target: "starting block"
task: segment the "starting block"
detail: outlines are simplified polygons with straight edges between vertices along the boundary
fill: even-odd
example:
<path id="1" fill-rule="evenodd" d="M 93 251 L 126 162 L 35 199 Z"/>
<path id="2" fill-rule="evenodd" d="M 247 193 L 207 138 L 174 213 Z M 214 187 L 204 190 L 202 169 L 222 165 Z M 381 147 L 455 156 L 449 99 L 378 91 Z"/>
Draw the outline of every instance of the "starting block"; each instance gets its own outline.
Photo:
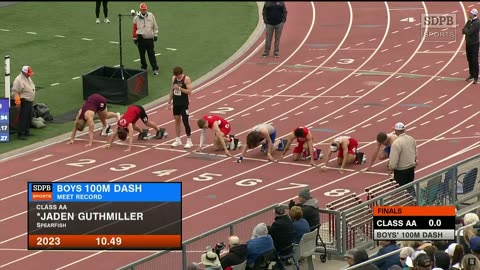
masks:
<path id="1" fill-rule="evenodd" d="M 283 151 L 285 148 L 287 144 L 288 140 L 286 139 L 281 139 L 280 142 L 277 147 L 277 151 Z"/>
<path id="2" fill-rule="evenodd" d="M 362 152 L 356 152 L 354 163 L 355 164 L 361 164 L 365 163 L 367 159 L 365 154 Z"/>
<path id="3" fill-rule="evenodd" d="M 167 138 L 168 134 L 164 128 L 160 128 L 160 130 L 154 135 L 149 134 L 149 133 L 148 129 L 143 129 L 141 133 L 139 133 L 138 138 L 138 140 L 143 140 L 160 139 Z"/>
<path id="4" fill-rule="evenodd" d="M 234 138 L 234 135 L 229 135 L 232 140 L 227 145 L 227 149 L 230 150 L 235 150 L 239 149 L 242 145 L 240 141 L 239 140 L 239 139 Z"/>

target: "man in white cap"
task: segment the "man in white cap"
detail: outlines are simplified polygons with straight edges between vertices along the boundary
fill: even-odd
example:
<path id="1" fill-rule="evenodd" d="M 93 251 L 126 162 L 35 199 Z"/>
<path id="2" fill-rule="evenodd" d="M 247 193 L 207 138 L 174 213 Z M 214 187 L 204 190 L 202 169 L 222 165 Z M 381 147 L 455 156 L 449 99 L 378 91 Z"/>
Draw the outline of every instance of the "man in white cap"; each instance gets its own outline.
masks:
<path id="1" fill-rule="evenodd" d="M 413 182 L 415 177 L 415 169 L 417 157 L 417 148 L 415 139 L 405 133 L 405 125 L 400 122 L 396 123 L 394 128 L 395 132 L 398 137 L 392 144 L 391 147 L 388 167 L 389 167 L 390 172 L 393 172 L 395 181 L 401 186 Z M 412 196 L 415 192 L 413 187 L 408 189 Z"/>
<path id="2" fill-rule="evenodd" d="M 478 13 L 478 9 L 470 9 L 468 13 L 469 18 L 461 32 L 465 35 L 466 47 L 466 55 L 469 66 L 469 77 L 465 80 L 468 81 L 473 80 L 473 84 L 477 84 L 478 80 L 479 72 L 479 65 L 478 61 L 479 51 L 479 40 L 480 22 L 477 17 Z"/>
<path id="3" fill-rule="evenodd" d="M 12 96 L 14 97 L 16 106 L 20 109 L 19 123 L 18 130 L 18 139 L 25 140 L 27 136 L 31 136 L 29 129 L 33 118 L 33 103 L 35 99 L 35 85 L 30 77 L 35 74 L 30 66 L 23 66 L 19 75 L 15 79 L 13 83 L 12 90 Z"/>
<path id="4" fill-rule="evenodd" d="M 138 48 L 140 56 L 141 67 L 143 70 L 147 70 L 147 64 L 145 56 L 145 52 L 147 53 L 149 60 L 153 70 L 153 75 L 158 75 L 158 68 L 154 47 L 154 42 L 156 42 L 158 38 L 158 26 L 154 15 L 150 12 L 148 12 L 147 5 L 146 3 L 140 3 L 140 13 L 134 17 L 133 22 L 133 32 L 132 34 L 134 43 Z"/>

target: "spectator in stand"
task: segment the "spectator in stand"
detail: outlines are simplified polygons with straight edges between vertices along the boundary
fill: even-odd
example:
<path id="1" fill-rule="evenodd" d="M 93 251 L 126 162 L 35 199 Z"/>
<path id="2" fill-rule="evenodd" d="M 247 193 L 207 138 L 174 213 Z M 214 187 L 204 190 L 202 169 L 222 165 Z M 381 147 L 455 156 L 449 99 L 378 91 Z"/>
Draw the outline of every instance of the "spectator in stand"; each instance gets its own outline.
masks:
<path id="1" fill-rule="evenodd" d="M 476 236 L 472 238 L 471 237 L 469 244 L 471 252 L 471 254 L 475 256 L 479 259 L 480 259 L 480 236 Z"/>
<path id="2" fill-rule="evenodd" d="M 427 253 L 432 261 L 434 261 L 434 254 L 439 250 L 436 247 L 430 244 L 430 245 L 424 247 L 426 248 L 422 249 Z"/>
<path id="3" fill-rule="evenodd" d="M 187 266 L 187 270 L 200 270 L 200 268 L 198 264 L 194 262 L 192 263 Z"/>
<path id="4" fill-rule="evenodd" d="M 348 265 L 351 266 L 354 264 L 354 258 L 355 250 L 349 250 L 344 257 L 347 262 Z"/>
<path id="5" fill-rule="evenodd" d="M 303 218 L 303 211 L 301 207 L 297 206 L 293 206 L 290 210 L 290 215 L 293 221 L 295 232 L 295 244 L 298 244 L 303 236 L 305 234 L 310 232 L 310 226 L 307 220 Z"/>
<path id="6" fill-rule="evenodd" d="M 446 252 L 442 251 L 438 251 L 434 254 L 433 259 L 434 268 L 431 270 L 448 270 L 450 266 L 450 258 L 448 254 Z"/>
<path id="7" fill-rule="evenodd" d="M 398 265 L 401 266 L 400 260 L 400 256 L 397 252 L 397 254 L 392 255 L 383 259 L 381 259 L 372 263 L 374 264 L 381 270 L 387 270 L 390 266 L 394 265 Z M 378 252 L 372 258 L 378 257 L 399 249 L 400 248 L 396 245 L 396 241 L 379 241 L 379 244 L 382 246 Z"/>
<path id="8" fill-rule="evenodd" d="M 201 261 L 204 266 L 205 266 L 205 270 L 222 270 L 220 261 L 218 255 L 212 250 L 210 250 L 205 253 L 201 255 Z"/>
<path id="9" fill-rule="evenodd" d="M 460 243 L 463 247 L 465 252 L 465 254 L 467 254 L 471 253 L 469 243 L 471 238 L 475 237 L 477 232 L 476 231 L 473 227 L 474 226 L 467 226 L 463 231 L 463 238 L 460 238 Z"/>
<path id="10" fill-rule="evenodd" d="M 428 255 L 424 253 L 418 255 L 413 262 L 413 269 L 416 270 L 431 270 L 433 265 L 432 261 Z"/>
<path id="11" fill-rule="evenodd" d="M 473 213 L 468 213 L 464 216 L 463 220 L 464 226 L 470 225 L 474 225 L 479 222 L 479 218 L 477 214 Z"/>
<path id="12" fill-rule="evenodd" d="M 445 250 L 449 255 L 450 257 L 450 261 L 451 269 L 456 270 L 457 270 L 461 269 L 460 264 L 462 259 L 464 255 L 464 251 L 463 246 L 456 243 L 452 243 L 454 244 L 450 244 L 447 250 Z"/>
<path id="13" fill-rule="evenodd" d="M 296 205 L 302 207 L 303 216 L 309 224 L 311 230 L 320 225 L 319 206 L 317 199 L 311 197 L 310 191 L 308 186 L 300 190 L 298 197 L 298 204 L 291 200 L 290 199 L 289 208 L 291 208 Z"/>
<path id="14" fill-rule="evenodd" d="M 272 237 L 268 233 L 268 229 L 266 223 L 261 223 L 256 225 L 253 231 L 252 238 L 247 243 L 247 269 L 253 267 L 255 261 L 259 256 L 268 251 L 274 250 L 274 246 Z"/>
<path id="15" fill-rule="evenodd" d="M 247 245 L 245 244 L 241 244 L 240 240 L 238 236 L 230 236 L 228 239 L 228 244 L 229 252 L 220 259 L 221 265 L 224 270 L 231 270 L 231 266 L 234 265 L 240 264 L 246 260 L 247 256 Z"/>
<path id="16" fill-rule="evenodd" d="M 414 250 L 412 247 L 406 246 L 407 247 L 403 247 L 399 255 L 400 259 L 400 263 L 402 267 L 403 270 L 408 270 L 409 268 L 409 267 L 406 263 L 407 258 L 412 256 Z"/>
<path id="17" fill-rule="evenodd" d="M 436 247 L 437 247 L 438 250 L 446 250 L 448 247 L 448 242 L 443 240 L 435 240 L 437 241 L 432 241 L 432 245 Z"/>
<path id="18" fill-rule="evenodd" d="M 281 205 L 276 206 L 274 211 L 275 213 L 275 220 L 272 225 L 268 227 L 268 232 L 271 236 L 273 240 L 275 249 L 280 256 L 290 254 L 293 249 L 292 243 L 293 244 L 295 240 L 295 230 L 293 222 L 290 217 L 286 213 L 287 205 L 283 205 L 279 204 Z"/>
<path id="19" fill-rule="evenodd" d="M 353 253 L 353 264 L 352 266 L 362 263 L 369 260 L 369 258 L 368 253 L 364 250 L 359 250 Z M 356 269 L 361 270 L 378 270 L 378 267 L 372 264 L 367 264 Z"/>
<path id="20" fill-rule="evenodd" d="M 411 256 L 407 257 L 405 264 L 410 268 L 408 269 L 414 269 L 414 262 L 417 257 L 421 254 L 425 254 L 426 256 L 426 252 L 422 250 L 415 250 L 412 254 Z"/>
<path id="21" fill-rule="evenodd" d="M 463 257 L 461 265 L 462 265 L 462 270 L 480 270 L 480 261 L 478 258 L 471 254 L 468 254 Z"/>

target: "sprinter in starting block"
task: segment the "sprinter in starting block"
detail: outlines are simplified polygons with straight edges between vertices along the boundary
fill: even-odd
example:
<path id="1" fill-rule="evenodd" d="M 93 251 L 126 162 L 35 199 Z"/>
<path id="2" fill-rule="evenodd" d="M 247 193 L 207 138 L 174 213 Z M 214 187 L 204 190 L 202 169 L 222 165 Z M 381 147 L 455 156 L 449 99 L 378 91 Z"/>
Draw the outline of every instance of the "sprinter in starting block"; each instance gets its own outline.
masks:
<path id="1" fill-rule="evenodd" d="M 247 149 L 252 149 L 258 147 L 261 143 L 261 152 L 265 153 L 266 152 L 268 160 L 275 161 L 272 155 L 273 150 L 283 151 L 287 141 L 288 140 L 282 139 L 275 141 L 276 137 L 276 128 L 269 124 L 259 124 L 252 128 L 251 132 L 248 133 L 246 141 L 246 145 L 243 146 L 243 149 L 238 161 L 241 162 L 246 153 Z"/>
<path id="2" fill-rule="evenodd" d="M 156 135 L 151 135 L 155 138 L 160 139 L 165 138 L 166 133 L 165 129 L 158 128 L 156 124 L 149 119 L 143 107 L 139 105 L 130 105 L 124 115 L 119 119 L 117 123 L 117 127 L 113 134 L 109 139 L 107 143 L 107 148 L 111 147 L 111 144 L 117 135 L 119 139 L 123 141 L 129 138 L 129 145 L 126 151 L 130 151 L 133 143 L 133 136 L 134 130 L 140 133 L 137 139 L 142 140 L 149 139 L 150 137 L 148 129 L 140 129 L 137 125 L 136 127 L 136 123 L 140 118 L 144 124 L 149 127 L 156 131 Z"/>
<path id="3" fill-rule="evenodd" d="M 322 166 L 322 170 L 326 170 L 330 158 L 333 153 L 337 153 L 337 164 L 340 168 L 338 173 L 343 173 L 343 170 L 347 164 L 362 164 L 366 162 L 366 157 L 363 152 L 358 152 L 357 150 L 358 146 L 358 142 L 355 138 L 347 136 L 341 136 L 336 138 L 331 141 L 328 154 L 324 166 Z"/>
<path id="4" fill-rule="evenodd" d="M 216 115 L 206 115 L 197 121 L 197 126 L 201 129 L 200 144 L 196 152 L 200 152 L 205 140 L 205 131 L 208 129 L 214 130 L 215 136 L 213 143 L 215 150 L 224 150 L 227 156 L 232 157 L 232 155 L 229 150 L 235 150 L 239 148 L 239 142 L 234 135 L 229 135 L 231 131 L 231 126 L 228 121 L 221 117 Z"/>

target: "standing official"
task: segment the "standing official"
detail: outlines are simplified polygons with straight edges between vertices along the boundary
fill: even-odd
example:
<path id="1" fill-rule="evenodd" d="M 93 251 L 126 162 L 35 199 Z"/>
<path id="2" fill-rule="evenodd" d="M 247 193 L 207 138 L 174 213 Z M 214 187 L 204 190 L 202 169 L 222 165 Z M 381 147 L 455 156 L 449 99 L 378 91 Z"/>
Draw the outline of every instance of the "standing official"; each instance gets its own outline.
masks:
<path id="1" fill-rule="evenodd" d="M 415 175 L 415 169 L 417 157 L 417 147 L 415 139 L 405 133 L 405 128 L 404 124 L 399 122 L 395 124 L 395 132 L 398 137 L 393 142 L 391 146 L 388 168 L 389 167 L 390 171 L 393 171 L 395 181 L 401 186 L 408 184 L 414 181 Z M 412 187 L 407 190 L 413 195 L 415 191 L 413 187 Z"/>
<path id="2" fill-rule="evenodd" d="M 145 52 L 147 52 L 150 63 L 153 69 L 153 74 L 158 76 L 158 67 L 155 54 L 154 47 L 154 42 L 156 42 L 158 38 L 158 28 L 157 23 L 155 17 L 152 13 L 147 11 L 147 5 L 144 3 L 140 3 L 140 14 L 136 15 L 133 20 L 133 40 L 135 45 L 137 45 L 139 51 L 141 63 L 141 68 L 146 71 L 147 67 L 147 63 L 145 57 Z"/>
<path id="3" fill-rule="evenodd" d="M 35 97 L 35 85 L 30 77 L 35 74 L 30 66 L 23 66 L 19 75 L 15 79 L 13 83 L 12 92 L 17 108 L 20 108 L 20 113 L 18 139 L 25 140 L 27 136 L 31 136 L 29 129 L 33 118 L 33 104 Z"/>
<path id="4" fill-rule="evenodd" d="M 95 16 L 96 14 L 96 24 L 99 24 L 100 22 L 100 6 L 103 5 L 104 23 L 110 23 L 110 21 L 108 18 L 108 1 L 96 1 Z"/>
<path id="5" fill-rule="evenodd" d="M 283 26 L 286 21 L 287 17 L 287 10 L 284 1 L 269 1 L 265 3 L 262 14 L 264 22 L 266 25 L 266 32 L 265 49 L 262 57 L 268 57 L 270 52 L 272 39 L 275 31 L 274 56 L 274 57 L 279 58 L 279 45 L 282 32 Z"/>
<path id="6" fill-rule="evenodd" d="M 462 30 L 462 32 L 465 36 L 466 46 L 466 53 L 467 59 L 469 66 L 469 72 L 470 74 L 466 81 L 469 81 L 473 79 L 473 84 L 478 84 L 479 68 L 478 58 L 479 54 L 479 40 L 480 22 L 477 17 L 478 13 L 478 9 L 471 9 L 469 12 L 469 19 L 466 24 Z"/>

